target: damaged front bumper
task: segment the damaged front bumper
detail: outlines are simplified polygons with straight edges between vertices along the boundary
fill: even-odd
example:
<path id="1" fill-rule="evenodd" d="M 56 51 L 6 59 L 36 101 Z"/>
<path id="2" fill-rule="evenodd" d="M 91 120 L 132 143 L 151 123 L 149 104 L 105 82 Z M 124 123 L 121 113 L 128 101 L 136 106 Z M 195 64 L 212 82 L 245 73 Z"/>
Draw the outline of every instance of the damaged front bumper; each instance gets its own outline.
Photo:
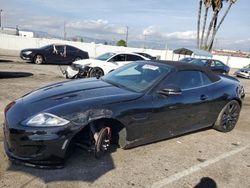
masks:
<path id="1" fill-rule="evenodd" d="M 75 133 L 75 131 L 69 129 L 70 125 L 63 129 L 59 128 L 39 129 L 33 130 L 30 128 L 20 128 L 19 126 L 13 127 L 9 127 L 5 122 L 4 127 L 4 148 L 6 153 L 10 160 L 28 166 L 42 168 L 62 168 L 64 165 L 65 158 L 68 146 L 71 140 Z"/>
<path id="2" fill-rule="evenodd" d="M 82 67 L 82 66 L 76 64 L 72 64 L 70 67 L 69 65 L 65 71 L 65 74 L 66 78 L 81 78 L 88 77 L 88 72 L 89 74 L 90 67 L 86 66 Z"/>

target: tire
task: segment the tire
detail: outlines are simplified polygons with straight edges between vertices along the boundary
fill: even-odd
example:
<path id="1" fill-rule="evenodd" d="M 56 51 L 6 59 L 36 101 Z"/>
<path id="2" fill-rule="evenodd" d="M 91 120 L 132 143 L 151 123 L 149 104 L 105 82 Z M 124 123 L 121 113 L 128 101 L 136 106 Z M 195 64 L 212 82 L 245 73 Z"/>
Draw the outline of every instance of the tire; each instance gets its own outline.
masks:
<path id="1" fill-rule="evenodd" d="M 38 54 L 36 56 L 35 54 L 34 60 L 33 60 L 35 64 L 42 64 L 44 61 L 44 59 L 42 55 Z"/>
<path id="2" fill-rule="evenodd" d="M 83 59 L 80 57 L 77 57 L 73 60 L 75 61 L 73 62 L 78 61 Z"/>
<path id="3" fill-rule="evenodd" d="M 95 158 L 99 159 L 99 158 L 103 156 L 104 154 L 108 149 L 110 145 L 110 141 L 109 128 L 107 127 L 103 128 L 102 128 L 98 134 L 98 136 L 95 146 L 94 154 Z"/>
<path id="4" fill-rule="evenodd" d="M 213 128 L 219 131 L 224 132 L 228 132 L 234 129 L 238 120 L 240 113 L 241 108 L 240 103 L 235 100 L 231 100 L 233 101 L 228 102 L 221 111 L 215 123 Z"/>
<path id="5" fill-rule="evenodd" d="M 104 75 L 104 71 L 99 67 L 96 67 L 92 68 L 89 72 L 89 77 L 94 77 L 99 78 Z"/>

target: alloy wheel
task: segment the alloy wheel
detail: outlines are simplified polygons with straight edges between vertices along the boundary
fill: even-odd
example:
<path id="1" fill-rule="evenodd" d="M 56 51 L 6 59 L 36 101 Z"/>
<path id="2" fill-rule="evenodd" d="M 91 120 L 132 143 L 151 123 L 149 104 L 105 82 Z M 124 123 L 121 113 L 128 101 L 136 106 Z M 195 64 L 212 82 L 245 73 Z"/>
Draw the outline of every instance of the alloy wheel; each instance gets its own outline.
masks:
<path id="1" fill-rule="evenodd" d="M 222 126 L 225 130 L 230 130 L 234 128 L 236 124 L 239 117 L 240 111 L 240 107 L 238 103 L 237 102 L 233 102 L 229 104 L 228 105 L 222 116 L 221 122 Z"/>

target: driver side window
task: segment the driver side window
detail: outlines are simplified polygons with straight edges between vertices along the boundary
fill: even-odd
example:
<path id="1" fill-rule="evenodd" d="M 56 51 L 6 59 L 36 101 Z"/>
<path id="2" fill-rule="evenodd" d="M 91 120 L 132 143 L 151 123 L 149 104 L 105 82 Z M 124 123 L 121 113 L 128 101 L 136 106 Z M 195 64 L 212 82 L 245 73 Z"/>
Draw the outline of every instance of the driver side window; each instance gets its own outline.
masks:
<path id="1" fill-rule="evenodd" d="M 215 61 L 215 65 L 219 67 L 222 67 L 224 65 L 219 61 Z"/>
<path id="2" fill-rule="evenodd" d="M 167 79 L 164 85 L 165 86 L 170 85 L 174 85 L 178 87 L 182 90 L 195 88 L 210 84 L 211 82 L 211 81 L 203 72 L 197 71 L 180 71 L 178 72 Z"/>
<path id="3" fill-rule="evenodd" d="M 109 61 L 111 62 L 122 61 L 126 61 L 126 55 L 124 54 L 120 54 L 115 56 Z"/>
<path id="4" fill-rule="evenodd" d="M 53 47 L 52 46 L 53 45 L 49 46 L 44 50 L 48 52 L 53 52 Z"/>

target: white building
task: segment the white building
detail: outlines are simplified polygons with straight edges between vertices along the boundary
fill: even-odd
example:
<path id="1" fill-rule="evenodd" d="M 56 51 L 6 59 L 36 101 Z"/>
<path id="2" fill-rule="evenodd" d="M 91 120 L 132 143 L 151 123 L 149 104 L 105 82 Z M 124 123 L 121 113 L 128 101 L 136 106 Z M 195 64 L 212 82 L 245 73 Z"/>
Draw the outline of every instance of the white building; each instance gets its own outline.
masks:
<path id="1" fill-rule="evenodd" d="M 32 38 L 34 37 L 34 33 L 29 31 L 19 31 L 19 36 L 27 37 Z"/>
<path id="2" fill-rule="evenodd" d="M 24 31 L 20 30 L 17 28 L 2 28 L 1 30 L 0 28 L 0 33 L 4 34 L 13 35 L 25 37 L 32 38 L 34 37 L 34 33 L 30 31 Z"/>

